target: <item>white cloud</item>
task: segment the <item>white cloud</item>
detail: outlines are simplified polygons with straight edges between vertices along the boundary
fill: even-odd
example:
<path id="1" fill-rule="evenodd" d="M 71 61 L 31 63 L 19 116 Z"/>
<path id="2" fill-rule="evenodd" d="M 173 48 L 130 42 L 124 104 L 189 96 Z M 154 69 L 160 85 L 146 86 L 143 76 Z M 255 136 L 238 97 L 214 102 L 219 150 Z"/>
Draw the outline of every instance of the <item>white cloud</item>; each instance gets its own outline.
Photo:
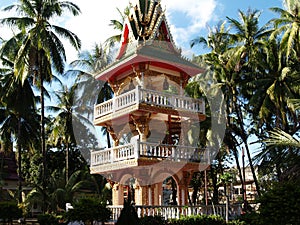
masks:
<path id="1" fill-rule="evenodd" d="M 82 43 L 82 50 L 91 50 L 96 42 L 97 44 L 102 43 L 109 37 L 117 33 L 115 32 L 111 26 L 109 26 L 111 18 L 112 19 L 122 20 L 117 9 L 118 7 L 122 11 L 128 4 L 128 0 L 112 0 L 108 2 L 101 1 L 97 0 L 73 0 L 72 2 L 79 6 L 81 10 L 81 14 L 75 17 L 71 16 L 66 18 L 64 26 L 68 29 L 73 32 L 81 39 Z M 74 60 L 76 57 L 76 52 L 68 47 L 67 51 L 73 53 L 67 54 L 73 57 L 68 57 L 68 61 Z"/>
<path id="2" fill-rule="evenodd" d="M 198 31 L 202 29 L 207 25 L 207 23 L 214 18 L 214 11 L 216 8 L 217 4 L 216 0 L 184 0 L 186 1 L 178 0 L 162 0 L 162 6 L 165 3 L 167 16 L 170 22 L 171 22 L 171 26 L 175 40 L 179 43 L 189 42 L 192 36 L 200 32 Z M 182 20 L 184 18 L 184 24 L 177 25 L 178 21 Z"/>

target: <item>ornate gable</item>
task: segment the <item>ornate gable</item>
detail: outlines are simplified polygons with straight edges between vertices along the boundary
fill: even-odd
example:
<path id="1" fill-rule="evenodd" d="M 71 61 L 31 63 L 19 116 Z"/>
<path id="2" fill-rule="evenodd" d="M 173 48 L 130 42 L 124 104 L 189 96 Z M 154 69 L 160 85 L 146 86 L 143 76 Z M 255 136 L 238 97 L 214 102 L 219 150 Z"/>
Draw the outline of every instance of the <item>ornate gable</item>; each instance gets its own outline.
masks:
<path id="1" fill-rule="evenodd" d="M 167 22 L 164 9 L 162 10 L 159 0 L 131 0 L 135 3 L 131 3 L 130 13 L 124 23 L 120 49 L 115 61 L 110 64 L 97 74 L 95 74 L 96 79 L 105 80 L 113 83 L 117 77 L 127 76 L 131 72 L 133 67 L 138 67 L 144 64 L 150 65 L 158 68 L 170 70 L 180 74 L 180 79 L 186 80 L 189 77 L 191 77 L 203 72 L 203 69 L 193 63 L 181 55 L 181 50 L 176 47 Z"/>
<path id="2" fill-rule="evenodd" d="M 129 48 L 137 48 L 137 42 L 146 42 L 161 41 L 168 42 L 164 49 L 170 51 L 174 53 L 180 53 L 180 50 L 176 48 L 168 25 L 166 19 L 164 10 L 161 9 L 160 1 L 156 0 L 137 0 L 133 3 L 131 3 L 131 9 L 130 13 L 128 17 L 125 21 L 122 38 L 122 45 L 119 52 L 117 59 L 124 57 L 126 53 L 131 52 Z"/>

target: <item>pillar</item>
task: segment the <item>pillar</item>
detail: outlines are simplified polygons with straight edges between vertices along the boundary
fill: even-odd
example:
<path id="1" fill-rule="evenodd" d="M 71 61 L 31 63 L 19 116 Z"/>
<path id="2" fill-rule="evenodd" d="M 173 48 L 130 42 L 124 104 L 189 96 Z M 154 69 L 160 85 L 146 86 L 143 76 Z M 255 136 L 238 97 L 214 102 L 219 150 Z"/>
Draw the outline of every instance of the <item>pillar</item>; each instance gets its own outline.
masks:
<path id="1" fill-rule="evenodd" d="M 115 205 L 123 205 L 124 203 L 124 194 L 123 185 L 118 183 L 116 183 L 113 185 L 112 192 L 112 204 Z"/>

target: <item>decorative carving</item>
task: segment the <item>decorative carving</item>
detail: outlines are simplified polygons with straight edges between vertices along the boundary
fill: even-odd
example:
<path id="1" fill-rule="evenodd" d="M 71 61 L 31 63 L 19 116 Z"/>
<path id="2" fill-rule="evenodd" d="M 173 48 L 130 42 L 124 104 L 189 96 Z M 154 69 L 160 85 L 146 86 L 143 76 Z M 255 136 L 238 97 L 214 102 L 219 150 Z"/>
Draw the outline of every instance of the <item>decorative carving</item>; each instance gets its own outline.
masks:
<path id="1" fill-rule="evenodd" d="M 136 116 L 131 115 L 131 118 L 134 124 L 136 129 L 141 137 L 143 138 L 147 138 L 150 134 L 149 125 L 149 123 L 151 119 L 151 113 L 150 113 L 147 115 L 140 116 L 137 118 L 134 117 Z"/>
<path id="2" fill-rule="evenodd" d="M 106 126 L 107 130 L 113 139 L 114 141 L 114 146 L 118 146 L 119 144 L 119 140 L 118 136 L 115 132 L 112 126 L 108 125 Z"/>

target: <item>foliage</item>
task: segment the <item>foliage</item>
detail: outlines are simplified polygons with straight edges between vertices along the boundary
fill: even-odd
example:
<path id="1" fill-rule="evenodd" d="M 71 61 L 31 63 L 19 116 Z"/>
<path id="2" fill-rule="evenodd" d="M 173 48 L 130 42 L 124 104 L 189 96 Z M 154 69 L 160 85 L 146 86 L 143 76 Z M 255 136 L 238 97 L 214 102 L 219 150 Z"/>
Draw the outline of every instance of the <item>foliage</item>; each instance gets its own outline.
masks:
<path id="1" fill-rule="evenodd" d="M 226 224 L 231 225 L 250 225 L 244 221 L 238 220 L 232 220 L 234 221 L 230 221 Z"/>
<path id="2" fill-rule="evenodd" d="M 139 224 L 142 225 L 167 225 L 167 221 L 166 221 L 160 216 L 146 216 L 139 219 Z"/>
<path id="3" fill-rule="evenodd" d="M 5 222 L 12 222 L 13 219 L 18 219 L 22 217 L 22 211 L 15 202 L 0 202 L 0 219 L 1 219 Z"/>
<path id="4" fill-rule="evenodd" d="M 263 223 L 261 221 L 260 214 L 258 212 L 252 211 L 254 212 L 250 212 L 248 213 L 247 211 L 247 213 L 240 216 L 239 221 L 241 221 L 245 224 L 250 225 L 263 225 Z"/>
<path id="5" fill-rule="evenodd" d="M 282 183 L 274 184 L 273 188 L 265 193 L 263 195 L 260 200 L 261 205 L 259 210 L 260 212 L 260 219 L 261 223 L 266 225 L 271 224 L 285 225 L 286 224 L 298 224 L 300 220 L 299 207 L 300 209 L 300 189 L 299 184 L 288 182 L 286 183 Z"/>
<path id="6" fill-rule="evenodd" d="M 125 225 L 129 224 L 134 225 L 138 225 L 139 223 L 138 215 L 137 214 L 134 208 L 130 202 L 131 201 L 124 201 L 124 206 L 119 217 L 117 222 L 116 225 Z"/>
<path id="7" fill-rule="evenodd" d="M 55 215 L 51 214 L 41 214 L 37 216 L 38 222 L 41 225 L 58 225 L 59 223 L 58 219 Z"/>
<path id="8" fill-rule="evenodd" d="M 48 179 L 47 189 L 43 190 L 40 185 L 37 185 L 27 194 L 25 202 L 28 208 L 34 204 L 38 203 L 39 205 L 44 204 L 45 208 L 48 212 L 55 212 L 64 209 L 67 202 L 73 203 L 76 193 L 80 193 L 83 189 L 85 193 L 90 192 L 94 192 L 96 185 L 89 172 L 89 170 L 79 170 L 72 173 L 67 183 L 65 179 L 65 174 L 63 171 L 55 170 L 51 173 L 51 175 Z"/>
<path id="9" fill-rule="evenodd" d="M 249 224 L 244 221 L 237 220 L 229 221 L 227 224 L 226 222 L 221 216 L 211 215 L 198 215 L 194 216 L 190 216 L 182 217 L 178 219 L 174 219 L 164 220 L 165 219 L 159 216 L 146 216 L 139 219 L 139 224 L 142 225 L 203 225 L 227 225 L 225 224 L 232 225 L 244 225 Z"/>
<path id="10" fill-rule="evenodd" d="M 196 215 L 194 216 L 182 217 L 179 219 L 174 219 L 170 220 L 169 225 L 200 225 L 204 224 L 215 225 L 226 225 L 226 221 L 220 216 L 212 215 Z"/>
<path id="11" fill-rule="evenodd" d="M 100 199 L 94 198 L 82 198 L 73 204 L 73 209 L 71 209 L 67 212 L 66 213 L 66 219 L 70 221 L 82 221 L 86 224 L 91 223 L 94 221 L 97 221 L 104 222 L 110 219 L 111 213 L 111 212 L 106 206 Z"/>

